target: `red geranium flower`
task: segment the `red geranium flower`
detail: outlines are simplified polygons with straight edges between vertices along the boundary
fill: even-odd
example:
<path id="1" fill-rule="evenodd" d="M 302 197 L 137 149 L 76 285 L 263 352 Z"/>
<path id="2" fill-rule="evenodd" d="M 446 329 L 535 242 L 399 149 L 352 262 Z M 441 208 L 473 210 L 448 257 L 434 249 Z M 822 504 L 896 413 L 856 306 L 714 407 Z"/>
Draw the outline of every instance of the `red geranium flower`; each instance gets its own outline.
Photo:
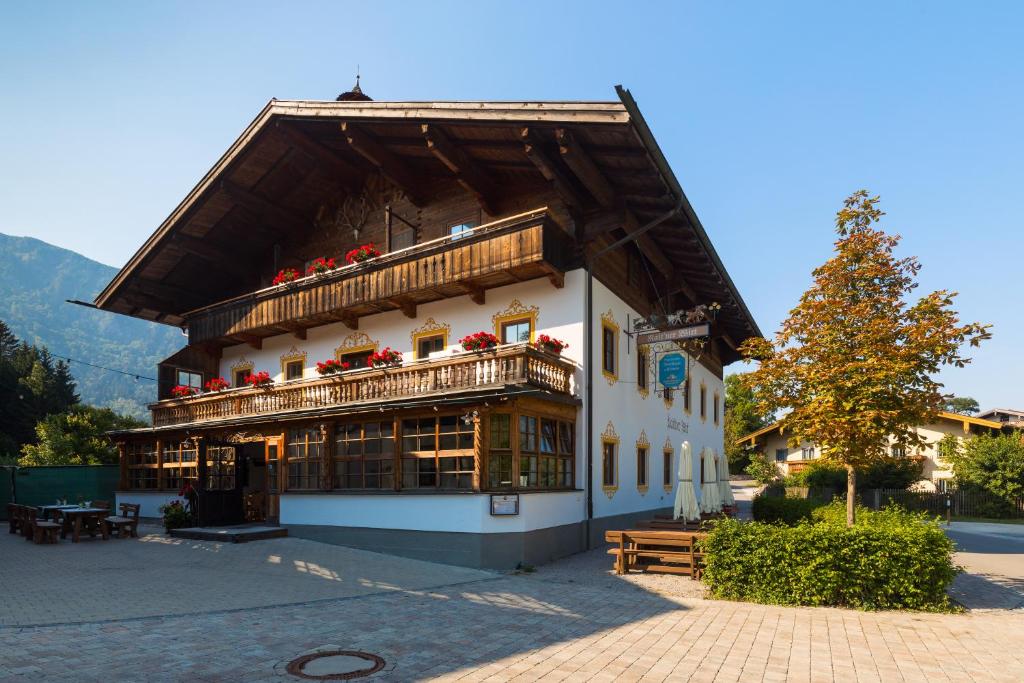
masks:
<path id="1" fill-rule="evenodd" d="M 251 386 L 258 388 L 267 387 L 273 384 L 273 381 L 265 370 L 257 373 L 251 374 L 246 378 L 245 382 Z"/>
<path id="2" fill-rule="evenodd" d="M 459 340 L 464 350 L 470 351 L 477 350 L 484 350 L 496 347 L 501 342 L 496 335 L 487 332 L 481 331 L 465 337 Z"/>
<path id="3" fill-rule="evenodd" d="M 371 354 L 368 358 L 368 364 L 372 367 L 383 367 L 396 365 L 400 365 L 403 360 L 401 352 L 393 350 L 389 347 L 385 347 L 383 350 Z"/>
<path id="4" fill-rule="evenodd" d="M 198 389 L 190 386 L 182 385 L 177 385 L 172 388 L 170 393 L 173 397 L 180 398 L 191 396 L 198 393 Z"/>
<path id="5" fill-rule="evenodd" d="M 314 260 L 307 270 L 307 275 L 322 274 L 334 269 L 337 267 L 334 257 L 328 258 L 321 257 Z"/>
<path id="6" fill-rule="evenodd" d="M 381 252 L 375 247 L 374 243 L 370 242 L 349 251 L 345 256 L 346 262 L 350 264 L 359 263 L 381 255 Z"/>
<path id="7" fill-rule="evenodd" d="M 279 272 L 272 281 L 273 286 L 294 281 L 300 277 L 300 273 L 294 268 L 286 268 L 279 271 Z"/>
<path id="8" fill-rule="evenodd" d="M 556 354 L 560 354 L 562 350 L 568 347 L 567 343 L 546 334 L 540 334 L 534 344 L 534 347 L 540 350 Z"/>
<path id="9" fill-rule="evenodd" d="M 224 390 L 230 388 L 230 384 L 222 377 L 216 377 L 218 378 L 213 378 L 206 382 L 204 386 L 206 390 L 211 392 Z"/>

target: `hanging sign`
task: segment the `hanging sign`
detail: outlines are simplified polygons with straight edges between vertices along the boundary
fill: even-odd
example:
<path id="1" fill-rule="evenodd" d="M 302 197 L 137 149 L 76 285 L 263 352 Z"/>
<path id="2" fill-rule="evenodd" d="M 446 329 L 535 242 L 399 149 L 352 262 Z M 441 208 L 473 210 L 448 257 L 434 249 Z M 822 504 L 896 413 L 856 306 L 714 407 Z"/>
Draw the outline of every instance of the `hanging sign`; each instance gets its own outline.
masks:
<path id="1" fill-rule="evenodd" d="M 666 342 L 684 340 L 710 336 L 711 330 L 710 323 L 699 323 L 701 324 L 692 325 L 664 331 L 659 331 L 643 332 L 637 335 L 637 344 L 644 345 L 662 342 Z"/>
<path id="2" fill-rule="evenodd" d="M 684 357 L 679 353 L 670 353 L 661 357 L 658 363 L 658 377 L 659 381 L 664 387 L 671 388 L 677 388 L 686 380 L 686 363 Z"/>

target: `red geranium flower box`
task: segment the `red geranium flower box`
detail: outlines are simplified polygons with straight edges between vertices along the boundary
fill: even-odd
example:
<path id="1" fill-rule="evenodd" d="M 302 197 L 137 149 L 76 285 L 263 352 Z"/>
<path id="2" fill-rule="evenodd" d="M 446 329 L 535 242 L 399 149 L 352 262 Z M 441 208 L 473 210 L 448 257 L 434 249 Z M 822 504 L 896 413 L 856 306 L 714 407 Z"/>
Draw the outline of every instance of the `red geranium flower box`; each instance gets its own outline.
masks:
<path id="1" fill-rule="evenodd" d="M 261 372 L 251 374 L 246 378 L 245 383 L 255 388 L 265 388 L 270 386 L 274 383 L 266 371 L 259 371 Z"/>
<path id="2" fill-rule="evenodd" d="M 347 252 L 346 257 L 346 262 L 350 264 L 359 263 L 380 256 L 381 252 L 376 248 L 374 243 L 371 242 L 360 246 Z"/>
<path id="3" fill-rule="evenodd" d="M 321 275 L 337 268 L 336 260 L 333 257 L 329 258 L 320 257 L 313 261 L 307 270 L 307 275 Z"/>
<path id="4" fill-rule="evenodd" d="M 402 353 L 394 350 L 386 346 L 384 350 L 371 354 L 368 358 L 368 364 L 372 367 L 384 367 L 401 365 L 403 360 Z"/>
<path id="5" fill-rule="evenodd" d="M 539 350 L 555 354 L 560 354 L 562 350 L 568 347 L 567 343 L 563 341 L 545 334 L 541 334 L 537 338 L 533 345 Z"/>
<path id="6" fill-rule="evenodd" d="M 204 387 L 206 391 L 211 392 L 222 391 L 230 388 L 230 384 L 222 377 L 218 377 L 211 379 L 205 383 Z"/>
<path id="7" fill-rule="evenodd" d="M 316 367 L 316 372 L 322 376 L 337 374 L 350 369 L 350 364 L 345 361 L 339 361 L 334 359 L 330 359 L 323 362 L 317 362 Z"/>
<path id="8" fill-rule="evenodd" d="M 171 392 L 172 397 L 181 398 L 189 397 L 198 393 L 198 389 L 185 385 L 177 385 L 172 387 Z"/>
<path id="9" fill-rule="evenodd" d="M 485 350 L 494 348 L 501 342 L 496 335 L 482 331 L 462 338 L 459 341 L 465 351 Z"/>
<path id="10" fill-rule="evenodd" d="M 279 271 L 272 281 L 275 286 L 292 282 L 298 279 L 300 275 L 299 271 L 293 268 L 286 268 Z"/>

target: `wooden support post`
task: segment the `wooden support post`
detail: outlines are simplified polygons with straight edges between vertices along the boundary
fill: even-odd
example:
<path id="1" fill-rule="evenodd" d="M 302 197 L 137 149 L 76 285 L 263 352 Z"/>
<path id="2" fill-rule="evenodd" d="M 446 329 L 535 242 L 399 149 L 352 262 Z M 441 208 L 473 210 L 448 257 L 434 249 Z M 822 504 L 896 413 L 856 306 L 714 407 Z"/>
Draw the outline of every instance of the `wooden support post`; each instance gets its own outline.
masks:
<path id="1" fill-rule="evenodd" d="M 475 491 L 481 491 L 484 474 L 483 468 L 485 455 L 487 451 L 484 429 L 484 420 L 480 411 L 474 411 L 473 421 L 474 433 L 474 462 L 472 486 Z"/>
<path id="2" fill-rule="evenodd" d="M 334 469 L 333 465 L 335 430 L 335 426 L 333 422 L 319 424 L 319 428 L 323 441 L 323 445 L 321 449 L 321 467 L 320 486 L 322 490 L 332 490 L 334 487 Z"/>
<path id="3" fill-rule="evenodd" d="M 165 479 L 165 474 L 164 470 L 162 441 L 158 439 L 155 444 L 157 455 L 157 490 L 163 490 L 166 484 Z"/>
<path id="4" fill-rule="evenodd" d="M 128 473 L 126 451 L 126 443 L 122 441 L 116 443 L 118 449 L 120 470 L 119 471 L 119 479 L 118 488 L 121 490 L 128 490 Z"/>
<path id="5" fill-rule="evenodd" d="M 393 447 L 394 459 L 393 464 L 394 476 L 393 487 L 395 491 L 401 490 L 402 486 L 402 447 L 401 430 L 401 422 L 397 413 L 393 417 L 393 427 L 394 449 Z"/>

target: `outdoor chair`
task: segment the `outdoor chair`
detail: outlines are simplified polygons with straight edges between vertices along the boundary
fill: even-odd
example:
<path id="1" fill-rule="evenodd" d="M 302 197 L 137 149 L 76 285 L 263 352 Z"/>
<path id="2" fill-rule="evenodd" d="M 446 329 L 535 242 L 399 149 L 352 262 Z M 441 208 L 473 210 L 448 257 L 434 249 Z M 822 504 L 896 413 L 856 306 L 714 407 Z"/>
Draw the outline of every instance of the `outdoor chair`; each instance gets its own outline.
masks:
<path id="1" fill-rule="evenodd" d="M 103 527 L 103 536 L 106 540 L 112 533 L 116 532 L 120 538 L 124 538 L 126 533 L 131 537 L 137 537 L 137 531 L 138 521 L 141 505 L 137 504 L 123 503 L 120 506 L 121 515 L 115 516 L 109 516 L 103 519 L 102 523 Z"/>
<path id="2" fill-rule="evenodd" d="M 98 509 L 110 510 L 110 505 L 109 501 L 103 500 L 95 500 L 91 502 L 91 507 Z"/>
<path id="3" fill-rule="evenodd" d="M 20 505 L 13 503 L 7 503 L 7 510 L 9 526 L 9 533 L 15 534 L 19 532 L 20 528 L 20 520 L 19 511 Z"/>
<path id="4" fill-rule="evenodd" d="M 37 544 L 48 543 L 56 544 L 58 541 L 57 535 L 61 528 L 60 524 L 38 519 L 38 511 L 35 507 L 24 506 L 22 512 L 22 521 L 23 531 L 27 540 L 31 540 Z"/>

